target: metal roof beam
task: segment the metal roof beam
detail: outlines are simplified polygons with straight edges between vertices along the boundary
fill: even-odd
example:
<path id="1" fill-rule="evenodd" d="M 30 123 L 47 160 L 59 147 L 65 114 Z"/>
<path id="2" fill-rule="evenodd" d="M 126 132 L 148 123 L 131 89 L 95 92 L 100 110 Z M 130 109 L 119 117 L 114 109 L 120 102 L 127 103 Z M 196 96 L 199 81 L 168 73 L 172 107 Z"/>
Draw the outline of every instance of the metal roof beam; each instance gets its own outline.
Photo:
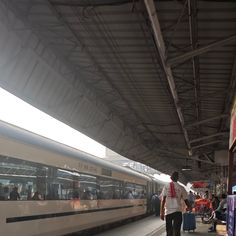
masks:
<path id="1" fill-rule="evenodd" d="M 209 118 L 198 122 L 195 122 L 191 124 L 186 125 L 185 128 L 189 128 L 190 127 L 200 125 L 198 124 L 206 123 L 210 121 L 220 119 L 229 117 L 229 115 L 227 114 L 221 114 L 221 115 Z"/>
<path id="2" fill-rule="evenodd" d="M 201 159 L 197 156 L 196 155 L 188 157 L 187 156 L 183 154 L 170 151 L 166 150 L 160 149 L 155 148 L 156 151 L 157 149 L 158 154 L 166 154 L 166 159 L 168 159 L 168 160 L 172 158 L 175 159 L 184 159 L 188 158 L 188 160 L 200 161 L 208 164 L 212 164 L 215 165 L 215 163 L 214 162 L 202 159 Z M 152 160 L 153 160 L 153 158 L 149 159 Z"/>
<path id="3" fill-rule="evenodd" d="M 208 160 L 213 163 L 214 163 L 214 160 L 210 158 L 210 156 L 205 153 L 203 153 L 203 156 Z"/>
<path id="4" fill-rule="evenodd" d="M 229 87 L 227 89 L 228 91 L 227 96 L 225 102 L 225 112 L 229 112 L 231 106 L 233 102 L 234 96 L 235 98 L 236 88 L 236 57 L 235 57 L 232 69 L 230 81 Z"/>
<path id="5" fill-rule="evenodd" d="M 235 56 L 232 69 L 230 81 L 229 85 L 227 89 L 228 93 L 226 93 L 226 95 L 224 107 L 224 111 L 225 113 L 229 113 L 235 97 L 236 91 L 236 58 Z M 224 127 L 225 122 L 221 121 L 219 130 L 221 131 Z"/>
<path id="6" fill-rule="evenodd" d="M 208 160 L 200 159 L 200 158 L 196 156 L 192 156 L 187 159 L 189 160 L 200 161 L 201 162 L 213 165 L 215 165 L 217 164 L 211 161 L 213 160 Z"/>
<path id="7" fill-rule="evenodd" d="M 228 132 L 220 132 L 218 133 L 217 133 L 210 135 L 198 138 L 190 141 L 190 144 L 196 142 L 204 140 L 215 137 L 228 134 Z"/>
<path id="8" fill-rule="evenodd" d="M 171 94 L 172 94 L 177 113 L 181 126 L 185 139 L 186 144 L 188 149 L 191 150 L 191 147 L 189 143 L 189 138 L 185 126 L 183 114 L 180 106 L 179 105 L 179 100 L 172 72 L 170 66 L 166 65 L 166 50 L 160 26 L 159 20 L 157 14 L 156 8 L 153 0 L 144 0 L 145 4 L 148 14 L 150 20 L 152 24 L 153 31 L 156 44 L 164 71 L 170 88 Z"/>
<path id="9" fill-rule="evenodd" d="M 88 7 L 105 6 L 118 6 L 123 4 L 132 3 L 131 0 L 112 0 L 106 1 L 108 0 L 102 1 L 74 1 L 69 0 L 65 1 L 51 0 L 52 4 L 52 5 L 59 6 L 79 7 Z M 136 0 L 132 2 L 134 2 L 138 1 Z"/>
<path id="10" fill-rule="evenodd" d="M 167 65 L 170 67 L 174 65 L 179 64 L 189 59 L 207 52 L 217 47 L 225 45 L 230 43 L 234 41 L 236 41 L 236 34 L 235 34 L 231 36 L 214 42 L 205 46 L 201 47 L 191 51 L 178 56 L 174 58 L 168 59 L 167 61 Z"/>
<path id="11" fill-rule="evenodd" d="M 192 50 L 196 49 L 197 47 L 197 39 L 198 35 L 197 22 L 197 5 L 196 0 L 188 0 L 188 12 L 189 24 L 190 38 L 190 42 Z M 196 121 L 199 121 L 200 115 L 200 110 L 199 93 L 200 89 L 199 76 L 199 57 L 194 57 L 196 58 L 192 58 L 193 79 L 194 85 L 195 108 L 196 116 Z M 200 128 L 199 131 L 199 136 L 200 134 Z"/>
<path id="12" fill-rule="evenodd" d="M 214 141 L 203 144 L 197 146 L 193 146 L 192 149 L 196 149 L 207 146 L 222 142 L 225 140 L 217 140 L 215 141 Z"/>
<path id="13" fill-rule="evenodd" d="M 110 72 L 105 69 L 107 68 L 102 67 L 101 64 L 97 63 L 97 61 L 96 57 L 94 57 L 93 53 L 88 49 L 90 46 L 84 44 L 83 40 L 78 36 L 77 32 L 73 30 L 72 23 L 68 23 L 65 18 L 61 15 L 60 11 L 57 7 L 52 4 L 53 0 L 48 0 L 47 2 L 49 7 L 54 13 L 63 26 L 71 32 L 72 36 L 75 40 L 75 42 L 78 48 L 81 48 L 81 45 L 83 45 L 83 52 L 87 53 L 93 64 L 98 73 L 99 73 L 104 76 L 103 77 L 105 81 L 107 81 L 117 94 L 117 98 L 118 97 L 126 104 L 129 109 L 137 119 L 142 120 L 142 119 L 135 109 L 131 107 L 130 103 L 124 95 L 120 90 L 110 78 L 109 73 Z M 154 141 L 155 139 L 156 143 L 160 142 L 156 136 L 149 127 L 144 124 L 143 125 L 144 127 L 148 132 Z M 125 74 L 129 75 L 126 71 L 126 69 L 123 64 L 121 66 Z M 119 62 L 120 62 L 119 58 L 116 55 L 117 54 L 113 52 L 113 56 L 115 55 L 115 59 Z M 109 43 L 110 42 L 107 42 L 108 48 L 111 47 Z M 101 46 L 98 47 L 101 49 Z M 132 46 L 134 45 L 130 45 L 128 46 Z"/>

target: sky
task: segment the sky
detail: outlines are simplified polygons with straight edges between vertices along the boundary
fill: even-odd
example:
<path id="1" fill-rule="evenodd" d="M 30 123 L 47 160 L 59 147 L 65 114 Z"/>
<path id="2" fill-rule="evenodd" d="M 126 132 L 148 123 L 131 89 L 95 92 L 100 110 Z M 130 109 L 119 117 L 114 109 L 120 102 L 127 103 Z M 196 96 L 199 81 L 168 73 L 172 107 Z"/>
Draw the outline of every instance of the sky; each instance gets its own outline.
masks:
<path id="1" fill-rule="evenodd" d="M 90 138 L 74 129 L 43 112 L 27 103 L 3 89 L 0 87 L 0 105 L 1 109 L 0 116 L 0 120 L 16 125 L 25 129 L 43 136 L 65 144 L 73 147 L 80 150 L 102 158 L 106 157 L 105 156 L 105 146 L 102 145 Z"/>

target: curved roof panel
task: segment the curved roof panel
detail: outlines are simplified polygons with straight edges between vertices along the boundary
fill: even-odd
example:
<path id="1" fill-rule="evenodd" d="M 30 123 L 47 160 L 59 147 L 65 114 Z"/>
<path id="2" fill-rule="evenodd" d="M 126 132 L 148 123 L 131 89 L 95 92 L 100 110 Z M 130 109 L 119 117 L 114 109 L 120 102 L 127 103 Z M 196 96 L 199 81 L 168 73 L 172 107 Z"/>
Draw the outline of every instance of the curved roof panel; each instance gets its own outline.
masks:
<path id="1" fill-rule="evenodd" d="M 228 116 L 232 100 L 235 94 L 235 73 L 236 31 L 235 23 L 236 3 L 232 1 L 148 1 L 112 1 L 52 0 L 44 1 L 12 0 L 7 4 L 1 0 L 2 13 L 5 17 L 5 22 L 2 18 L 2 28 L 9 32 L 9 24 L 16 40 L 6 42 L 17 52 L 16 63 L 3 72 L 6 77 L 0 80 L 2 86 L 17 95 L 124 156 L 151 166 L 161 171 L 168 173 L 183 166 L 187 157 L 197 172 L 190 175 L 193 179 L 210 167 L 218 168 L 214 160 L 214 151 L 228 149 Z M 15 55 L 10 49 L 6 49 L 6 56 Z M 13 15 L 7 15 L 3 9 L 9 9 Z M 11 21 L 18 21 L 11 27 Z M 1 36 L 3 46 L 6 40 Z M 11 72 L 11 81 L 7 79 Z"/>

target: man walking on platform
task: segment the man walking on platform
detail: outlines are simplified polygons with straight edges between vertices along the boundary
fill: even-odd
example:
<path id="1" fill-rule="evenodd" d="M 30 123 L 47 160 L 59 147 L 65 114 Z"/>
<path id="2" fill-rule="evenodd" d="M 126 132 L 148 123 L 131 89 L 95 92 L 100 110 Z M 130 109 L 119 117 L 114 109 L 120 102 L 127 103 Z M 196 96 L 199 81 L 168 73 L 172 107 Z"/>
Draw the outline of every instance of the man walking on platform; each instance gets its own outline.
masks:
<path id="1" fill-rule="evenodd" d="M 191 210 L 191 206 L 188 200 L 188 196 L 186 190 L 181 185 L 177 183 L 179 176 L 178 172 L 174 172 L 171 176 L 172 181 L 165 186 L 164 187 L 161 195 L 162 195 L 161 205 L 160 216 L 162 220 L 166 219 L 166 230 L 167 236 L 179 236 L 181 235 L 180 231 L 181 231 L 182 218 L 181 203 L 181 199 L 183 199 L 188 208 L 188 210 Z"/>

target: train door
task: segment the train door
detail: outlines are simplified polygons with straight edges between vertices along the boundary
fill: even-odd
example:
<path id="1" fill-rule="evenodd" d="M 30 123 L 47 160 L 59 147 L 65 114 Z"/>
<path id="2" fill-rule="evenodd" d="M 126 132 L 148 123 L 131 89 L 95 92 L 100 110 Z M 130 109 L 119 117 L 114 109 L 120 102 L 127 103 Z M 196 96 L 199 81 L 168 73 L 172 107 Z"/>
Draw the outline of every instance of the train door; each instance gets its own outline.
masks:
<path id="1" fill-rule="evenodd" d="M 151 213 L 152 212 L 151 197 L 152 199 L 153 189 L 153 182 L 151 181 L 149 182 L 147 182 L 147 213 Z"/>

